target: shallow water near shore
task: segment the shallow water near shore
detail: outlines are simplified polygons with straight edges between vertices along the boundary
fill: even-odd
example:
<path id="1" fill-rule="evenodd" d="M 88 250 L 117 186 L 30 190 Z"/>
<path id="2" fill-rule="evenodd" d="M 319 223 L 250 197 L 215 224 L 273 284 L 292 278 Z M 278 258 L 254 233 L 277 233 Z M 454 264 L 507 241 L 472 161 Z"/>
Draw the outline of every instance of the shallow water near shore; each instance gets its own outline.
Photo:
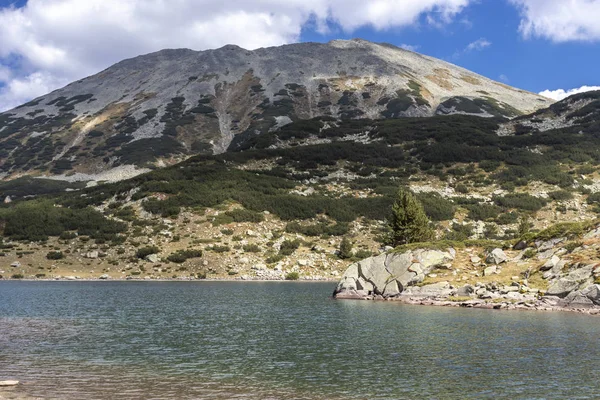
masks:
<path id="1" fill-rule="evenodd" d="M 23 383 L 16 388 L 0 389 L 0 397 L 59 399 L 223 399 L 240 398 L 263 399 L 483 399 L 488 398 L 561 399 L 596 399 L 600 390 L 600 319 L 568 312 L 527 312 L 416 306 L 387 302 L 347 301 L 329 299 L 335 283 L 251 282 L 28 282 L 0 281 L 0 379 L 18 379 Z"/>

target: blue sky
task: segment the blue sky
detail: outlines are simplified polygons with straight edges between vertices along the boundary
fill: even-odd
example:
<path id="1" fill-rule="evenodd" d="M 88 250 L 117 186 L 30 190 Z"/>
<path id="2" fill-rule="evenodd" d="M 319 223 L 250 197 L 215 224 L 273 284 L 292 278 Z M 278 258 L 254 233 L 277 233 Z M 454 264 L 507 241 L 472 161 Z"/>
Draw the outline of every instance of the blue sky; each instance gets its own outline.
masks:
<path id="1" fill-rule="evenodd" d="M 600 84 L 596 68 L 600 61 L 600 0 L 227 0 L 28 0 L 0 0 L 0 110 L 6 109 L 103 69 L 122 59 L 170 47 L 185 47 L 201 50 L 234 43 L 247 49 L 303 41 L 325 42 L 333 39 L 359 38 L 401 46 L 454 63 L 483 75 L 529 91 L 562 90 L 567 91 Z M 544 92 L 560 99 L 564 92 Z"/>

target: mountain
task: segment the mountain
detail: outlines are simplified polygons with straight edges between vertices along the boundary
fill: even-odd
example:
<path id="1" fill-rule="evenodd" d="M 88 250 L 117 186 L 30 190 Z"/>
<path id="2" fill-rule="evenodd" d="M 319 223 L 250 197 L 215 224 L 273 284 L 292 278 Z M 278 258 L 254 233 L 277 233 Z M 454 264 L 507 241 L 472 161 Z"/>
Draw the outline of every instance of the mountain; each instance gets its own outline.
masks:
<path id="1" fill-rule="evenodd" d="M 596 265 L 600 240 L 600 134 L 600 92 L 588 92 L 512 120 L 500 117 L 482 118 L 472 115 L 338 120 L 327 116 L 295 121 L 274 131 L 262 133 L 243 143 L 243 150 L 211 155 L 202 155 L 122 181 L 89 187 L 85 184 L 25 177 L 0 183 L 0 234 L 1 273 L 6 277 L 166 278 L 203 278 L 280 279 L 297 277 L 310 279 L 338 277 L 353 262 L 385 251 L 386 223 L 400 186 L 409 188 L 421 203 L 436 233 L 436 241 L 397 249 L 401 254 L 421 248 L 456 249 L 455 259 L 425 274 L 422 285 L 473 286 L 467 294 L 487 293 L 492 301 L 516 289 L 531 297 L 545 292 L 563 296 L 600 282 L 600 269 Z M 505 248 L 508 261 L 485 265 L 487 249 Z M 352 258 L 339 253 L 343 237 L 353 244 Z"/>
<path id="2" fill-rule="evenodd" d="M 386 44 L 377 44 L 362 40 L 336 40 L 326 44 L 302 43 L 250 51 L 230 45 L 215 50 L 195 51 L 185 49 L 165 50 L 123 61 L 95 75 L 76 82 L 0 115 L 0 177 L 15 177 L 23 174 L 50 175 L 81 173 L 98 174 L 120 167 L 121 173 L 137 173 L 131 166 L 139 167 L 172 164 L 194 154 L 216 154 L 241 148 L 258 134 L 276 130 L 294 121 L 324 116 L 333 121 L 353 119 L 378 119 L 455 114 L 514 117 L 551 105 L 549 99 L 493 81 L 452 64 Z"/>

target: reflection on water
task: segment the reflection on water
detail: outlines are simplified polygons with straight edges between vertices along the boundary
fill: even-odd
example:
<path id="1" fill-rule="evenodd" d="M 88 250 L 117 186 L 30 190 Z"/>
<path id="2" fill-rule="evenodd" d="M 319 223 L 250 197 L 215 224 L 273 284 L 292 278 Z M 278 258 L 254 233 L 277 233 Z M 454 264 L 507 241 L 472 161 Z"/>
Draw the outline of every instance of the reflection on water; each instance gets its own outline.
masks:
<path id="1" fill-rule="evenodd" d="M 0 379 L 18 378 L 24 384 L 15 389 L 0 390 L 0 397 L 30 397 L 65 399 L 175 399 L 198 398 L 315 399 L 530 398 L 596 398 L 600 387 L 600 319 L 576 314 L 492 311 L 410 306 L 383 302 L 337 301 L 329 299 L 332 283 L 152 282 L 0 282 Z"/>

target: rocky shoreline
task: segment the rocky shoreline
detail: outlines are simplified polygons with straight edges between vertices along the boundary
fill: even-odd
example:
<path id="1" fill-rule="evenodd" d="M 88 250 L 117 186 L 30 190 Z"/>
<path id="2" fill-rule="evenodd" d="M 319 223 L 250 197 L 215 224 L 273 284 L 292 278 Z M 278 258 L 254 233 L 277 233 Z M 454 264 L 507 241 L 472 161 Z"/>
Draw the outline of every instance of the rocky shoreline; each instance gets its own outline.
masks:
<path id="1" fill-rule="evenodd" d="M 538 267 L 536 273 L 543 275 L 544 283 L 549 286 L 543 290 L 532 287 L 528 279 L 533 272 L 529 270 L 525 277 L 515 276 L 511 278 L 511 282 L 502 284 L 495 281 L 479 282 L 472 284 L 453 284 L 448 281 L 442 281 L 426 284 L 426 277 L 436 275 L 431 271 L 450 271 L 457 256 L 456 250 L 450 248 L 445 251 L 426 249 L 386 253 L 360 261 L 349 266 L 334 291 L 333 297 L 337 299 L 372 300 L 389 300 L 410 304 L 495 309 L 555 311 L 575 311 L 592 315 L 600 315 L 600 285 L 597 280 L 599 266 L 595 264 L 585 265 L 574 264 L 573 268 L 565 269 L 565 262 L 554 256 Z M 494 276 L 510 258 L 502 249 L 497 248 L 487 252 L 480 276 L 489 278 Z"/>
<path id="2" fill-rule="evenodd" d="M 335 296 L 336 299 L 364 300 L 381 301 L 390 301 L 404 304 L 413 305 L 472 308 L 496 310 L 546 311 L 553 311 L 574 312 L 592 315 L 600 316 L 600 306 L 585 306 L 581 305 L 577 307 L 571 305 L 554 296 L 545 296 L 534 301 L 516 301 L 507 298 L 490 301 L 481 299 L 473 298 L 466 300 L 458 300 L 447 297 L 416 296 L 408 294 L 401 294 L 395 297 L 385 298 L 378 295 L 359 298 L 342 296 Z"/>

